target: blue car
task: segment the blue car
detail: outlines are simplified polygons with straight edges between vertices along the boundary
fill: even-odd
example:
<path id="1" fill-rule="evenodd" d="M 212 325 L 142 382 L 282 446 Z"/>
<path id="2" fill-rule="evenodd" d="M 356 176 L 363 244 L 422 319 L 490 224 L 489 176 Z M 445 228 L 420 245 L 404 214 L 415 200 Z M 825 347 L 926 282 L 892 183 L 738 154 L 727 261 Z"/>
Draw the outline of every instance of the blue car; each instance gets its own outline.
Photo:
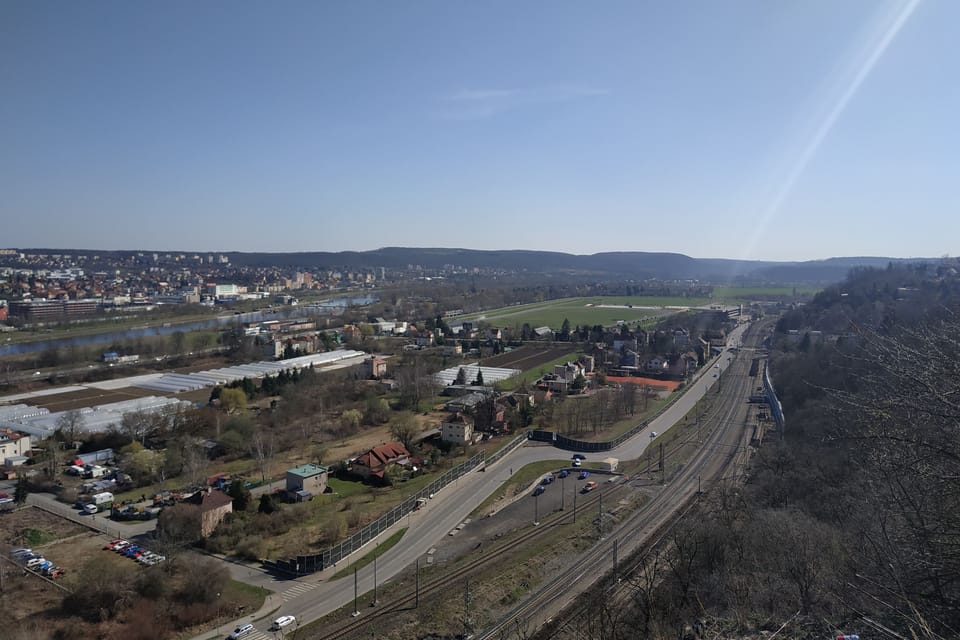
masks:
<path id="1" fill-rule="evenodd" d="M 582 470 L 579 475 L 579 479 L 581 480 L 586 479 L 590 475 L 589 471 L 585 470 Z"/>
<path id="2" fill-rule="evenodd" d="M 562 469 L 559 474 L 560 479 L 561 478 L 564 478 L 568 476 L 569 474 L 567 469 Z"/>
<path id="3" fill-rule="evenodd" d="M 538 485 L 533 493 L 533 496 L 538 496 L 544 493 L 546 489 L 545 485 L 540 484 L 542 485 Z"/>

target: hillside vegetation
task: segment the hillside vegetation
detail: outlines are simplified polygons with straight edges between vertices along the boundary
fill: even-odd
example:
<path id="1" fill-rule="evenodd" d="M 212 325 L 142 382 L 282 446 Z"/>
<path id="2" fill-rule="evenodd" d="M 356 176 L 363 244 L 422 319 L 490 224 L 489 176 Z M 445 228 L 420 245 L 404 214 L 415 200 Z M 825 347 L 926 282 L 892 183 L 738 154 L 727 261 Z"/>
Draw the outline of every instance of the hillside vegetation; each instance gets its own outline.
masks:
<path id="1" fill-rule="evenodd" d="M 576 631 L 584 638 L 756 638 L 776 633 L 783 638 L 821 638 L 851 633 L 873 638 L 960 638 L 960 400 L 960 286 L 955 269 L 948 265 L 855 270 L 845 281 L 818 294 L 811 303 L 783 314 L 770 338 L 772 375 L 787 418 L 782 442 L 770 441 L 755 455 L 748 485 L 711 489 L 697 513 L 674 530 L 661 552 L 649 554 L 631 581 L 631 607 L 606 606 L 602 597 Z"/>

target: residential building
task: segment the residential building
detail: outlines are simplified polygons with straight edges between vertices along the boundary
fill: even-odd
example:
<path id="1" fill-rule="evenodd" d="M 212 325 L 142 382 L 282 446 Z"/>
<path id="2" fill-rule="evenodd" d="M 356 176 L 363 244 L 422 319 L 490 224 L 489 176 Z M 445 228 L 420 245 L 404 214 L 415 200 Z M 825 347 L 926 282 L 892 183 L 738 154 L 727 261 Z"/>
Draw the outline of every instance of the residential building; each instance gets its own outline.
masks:
<path id="1" fill-rule="evenodd" d="M 328 474 L 328 469 L 321 465 L 310 463 L 286 470 L 286 493 L 298 502 L 308 500 L 315 495 L 322 494 L 326 490 Z"/>
<path id="2" fill-rule="evenodd" d="M 409 460 L 410 454 L 404 446 L 398 442 L 384 444 L 369 450 L 352 461 L 352 471 L 363 478 L 376 477 L 382 479 L 386 468 L 389 464 L 403 464 Z"/>
<path id="3" fill-rule="evenodd" d="M 0 463 L 5 464 L 22 464 L 25 460 L 31 449 L 31 441 L 30 436 L 8 429 L 0 430 Z M 10 462 L 9 458 L 17 459 Z"/>
<path id="4" fill-rule="evenodd" d="M 233 511 L 232 498 L 221 491 L 208 488 L 204 491 L 197 492 L 185 502 L 196 506 L 200 511 L 200 526 L 199 537 L 204 538 L 209 536 L 226 516 Z"/>
<path id="5" fill-rule="evenodd" d="M 466 416 L 458 413 L 453 416 L 441 424 L 441 441 L 448 442 L 457 445 L 464 445 L 472 441 L 474 430 L 472 421 Z"/>
<path id="6" fill-rule="evenodd" d="M 363 361 L 363 368 L 364 376 L 369 379 L 379 379 L 386 375 L 387 371 L 387 366 L 386 361 L 383 357 L 373 356 Z"/>

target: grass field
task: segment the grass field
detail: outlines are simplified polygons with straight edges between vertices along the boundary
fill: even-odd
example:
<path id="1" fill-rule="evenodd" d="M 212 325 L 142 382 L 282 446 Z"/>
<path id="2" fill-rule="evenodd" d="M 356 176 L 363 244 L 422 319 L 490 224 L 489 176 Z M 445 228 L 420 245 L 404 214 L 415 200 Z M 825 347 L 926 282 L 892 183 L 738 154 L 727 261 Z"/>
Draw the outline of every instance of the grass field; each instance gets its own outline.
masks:
<path id="1" fill-rule="evenodd" d="M 606 326 L 614 325 L 621 321 L 629 323 L 645 321 L 677 312 L 682 308 L 724 303 L 736 304 L 758 298 L 766 299 L 776 297 L 792 298 L 795 290 L 798 296 L 810 296 L 820 290 L 814 287 L 715 287 L 712 297 L 601 296 L 570 298 L 513 306 L 460 316 L 455 320 L 484 321 L 494 325 L 519 327 L 526 323 L 534 327 L 548 326 L 558 331 L 566 318 L 572 326 L 600 324 Z"/>
<path id="2" fill-rule="evenodd" d="M 568 320 L 572 326 L 581 325 L 613 325 L 620 321 L 633 323 L 655 316 L 670 312 L 661 308 L 651 309 L 641 309 L 635 307 L 642 305 L 646 307 L 660 307 L 665 304 L 676 305 L 702 304 L 707 301 L 680 298 L 674 299 L 652 298 L 572 298 L 503 308 L 470 315 L 461 316 L 458 320 L 482 320 L 498 326 L 510 326 L 520 328 L 525 322 L 533 327 L 546 326 L 559 330 L 564 320 Z M 622 305 L 622 308 L 609 308 L 595 306 L 602 305 Z M 635 308 L 627 308 L 626 304 L 634 304 Z"/>
<path id="3" fill-rule="evenodd" d="M 375 546 L 375 548 L 356 561 L 333 576 L 329 579 L 334 580 L 347 576 L 373 562 L 374 559 L 379 557 L 397 544 L 406 532 L 408 528 L 402 528 Z"/>

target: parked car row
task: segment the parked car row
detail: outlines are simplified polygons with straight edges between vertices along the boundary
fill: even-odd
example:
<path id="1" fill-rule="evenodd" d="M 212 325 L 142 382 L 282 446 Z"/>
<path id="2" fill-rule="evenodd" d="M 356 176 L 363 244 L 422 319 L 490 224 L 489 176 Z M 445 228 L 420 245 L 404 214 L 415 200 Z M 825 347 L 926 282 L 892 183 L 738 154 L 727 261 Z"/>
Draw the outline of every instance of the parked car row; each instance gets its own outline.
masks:
<path id="1" fill-rule="evenodd" d="M 18 548 L 11 551 L 11 556 L 15 562 L 28 569 L 50 578 L 55 579 L 62 577 L 64 574 L 64 570 L 42 556 L 28 548 Z"/>
<path id="2" fill-rule="evenodd" d="M 114 539 L 107 543 L 103 548 L 105 550 L 110 550 L 135 560 L 141 564 L 148 566 L 152 566 L 158 564 L 166 559 L 166 557 L 151 551 L 139 545 L 135 544 L 123 539 Z"/>
<path id="3" fill-rule="evenodd" d="M 554 482 L 555 476 L 551 473 L 543 478 L 534 490 L 532 496 L 538 496 L 543 494 L 546 490 L 547 486 Z M 581 469 L 578 475 L 578 480 L 584 480 L 590 476 L 590 472 L 585 469 Z M 587 493 L 597 486 L 597 482 L 587 482 L 587 487 L 581 491 Z M 558 477 L 563 478 L 567 477 L 569 473 L 568 469 L 563 469 L 557 473 Z M 580 454 L 574 454 L 574 461 L 579 462 L 583 460 L 584 456 Z"/>

